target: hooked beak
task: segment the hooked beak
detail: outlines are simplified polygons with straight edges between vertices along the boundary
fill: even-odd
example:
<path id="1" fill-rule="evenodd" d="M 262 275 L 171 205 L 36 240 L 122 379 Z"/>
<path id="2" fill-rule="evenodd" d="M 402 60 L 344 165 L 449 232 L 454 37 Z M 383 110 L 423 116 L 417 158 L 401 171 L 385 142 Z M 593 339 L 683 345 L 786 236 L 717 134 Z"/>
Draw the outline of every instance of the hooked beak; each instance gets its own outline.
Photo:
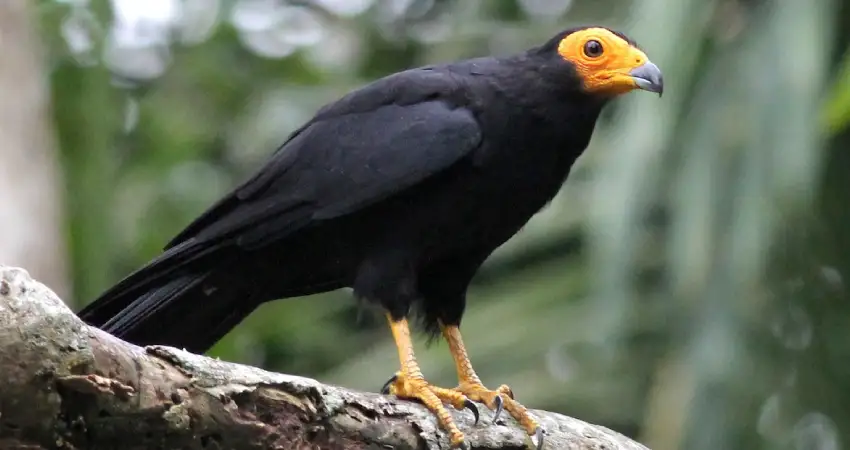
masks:
<path id="1" fill-rule="evenodd" d="M 638 67 L 633 69 L 629 73 L 633 80 L 637 88 L 651 92 L 658 93 L 660 98 L 663 92 L 663 79 L 661 70 L 653 63 L 648 61 Z"/>

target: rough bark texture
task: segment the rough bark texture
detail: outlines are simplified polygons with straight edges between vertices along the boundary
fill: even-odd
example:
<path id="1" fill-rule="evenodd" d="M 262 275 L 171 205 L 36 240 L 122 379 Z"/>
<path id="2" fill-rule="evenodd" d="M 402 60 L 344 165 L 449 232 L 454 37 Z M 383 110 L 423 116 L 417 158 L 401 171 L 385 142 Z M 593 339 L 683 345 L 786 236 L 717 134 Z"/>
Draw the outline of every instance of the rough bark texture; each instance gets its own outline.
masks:
<path id="1" fill-rule="evenodd" d="M 2 58 L 0 73 L 0 174 L 0 232 L 0 263 L 26 267 L 38 278 L 47 283 L 62 295 L 70 294 L 66 262 L 66 248 L 63 231 L 62 183 L 50 112 L 48 82 L 42 59 L 43 53 L 38 36 L 34 31 L 33 4 L 32 0 L 2 0 L 0 4 L 0 54 Z"/>
<path id="2" fill-rule="evenodd" d="M 161 346 L 139 348 L 82 323 L 51 290 L 31 278 L 25 270 L 0 266 L 0 449 L 30 449 L 53 448 L 84 449 L 406 449 L 428 450 L 449 448 L 448 441 L 427 410 L 418 404 L 375 394 L 358 392 L 323 384 L 307 378 L 267 372 L 260 369 L 216 360 Z M 547 430 L 546 449 L 646 450 L 646 448 L 611 430 L 553 413 L 533 411 Z M 453 413 L 473 449 L 522 449 L 530 445 L 527 436 L 509 419 L 507 425 L 490 425 L 492 415 L 482 406 L 481 422 L 474 427 L 470 412 Z"/>

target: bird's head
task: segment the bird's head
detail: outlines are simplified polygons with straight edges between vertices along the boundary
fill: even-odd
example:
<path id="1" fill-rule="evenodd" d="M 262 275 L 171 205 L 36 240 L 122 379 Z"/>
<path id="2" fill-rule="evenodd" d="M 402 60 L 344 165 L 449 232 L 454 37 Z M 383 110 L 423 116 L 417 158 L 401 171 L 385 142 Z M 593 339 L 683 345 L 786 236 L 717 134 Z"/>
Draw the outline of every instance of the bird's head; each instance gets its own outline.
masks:
<path id="1" fill-rule="evenodd" d="M 564 31 L 551 40 L 543 49 L 549 56 L 569 64 L 577 76 L 582 89 L 587 93 L 610 97 L 626 93 L 636 89 L 646 90 L 661 95 L 663 91 L 663 80 L 661 71 L 634 42 L 621 33 L 602 27 L 583 27 Z"/>

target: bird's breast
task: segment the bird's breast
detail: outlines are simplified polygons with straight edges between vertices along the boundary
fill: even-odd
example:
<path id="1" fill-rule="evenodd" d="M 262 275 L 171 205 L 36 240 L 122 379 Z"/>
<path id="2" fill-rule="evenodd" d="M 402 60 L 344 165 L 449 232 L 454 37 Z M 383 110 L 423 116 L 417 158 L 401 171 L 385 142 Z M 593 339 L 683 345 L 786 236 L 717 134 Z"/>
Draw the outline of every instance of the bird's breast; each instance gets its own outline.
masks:
<path id="1" fill-rule="evenodd" d="M 484 143 L 473 160 L 479 174 L 489 179 L 489 183 L 503 190 L 535 191 L 540 196 L 545 197 L 560 188 L 574 163 L 587 145 L 587 141 L 577 138 L 568 130 L 559 130 L 551 124 L 506 124 L 505 132 L 495 133 L 486 136 Z"/>
<path id="2" fill-rule="evenodd" d="M 558 193 L 575 159 L 568 148 L 557 148 L 557 142 L 551 141 L 548 148 L 540 148 L 541 143 L 532 140 L 511 142 L 511 148 L 506 147 L 507 140 L 500 141 L 498 147 L 484 148 L 465 170 L 458 171 L 453 183 L 442 185 L 439 204 L 425 222 L 433 222 L 428 226 L 439 239 L 444 240 L 448 236 L 453 236 L 460 241 L 496 247 L 510 238 L 536 213 L 540 210 Z"/>

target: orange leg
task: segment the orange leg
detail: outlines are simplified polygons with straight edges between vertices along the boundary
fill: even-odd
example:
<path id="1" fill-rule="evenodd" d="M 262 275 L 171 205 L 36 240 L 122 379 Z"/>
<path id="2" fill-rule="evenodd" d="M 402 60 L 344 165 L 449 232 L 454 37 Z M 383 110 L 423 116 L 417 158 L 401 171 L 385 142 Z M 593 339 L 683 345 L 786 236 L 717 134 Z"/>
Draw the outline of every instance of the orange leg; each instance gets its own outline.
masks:
<path id="1" fill-rule="evenodd" d="M 504 384 L 494 391 L 487 389 L 481 382 L 474 370 L 466 352 L 459 329 L 455 326 L 441 326 L 443 335 L 448 343 L 457 369 L 459 384 L 457 388 L 447 389 L 430 385 L 424 378 L 415 357 L 407 319 L 395 321 L 388 313 L 388 319 L 399 354 L 401 369 L 385 385 L 381 392 L 403 398 L 417 399 L 436 415 L 440 426 L 448 432 L 452 447 L 464 447 L 464 437 L 443 404 L 447 404 L 459 410 L 466 408 L 472 410 L 477 424 L 479 413 L 472 401 L 482 402 L 489 408 L 496 411 L 494 421 L 498 419 L 504 409 L 521 424 L 538 450 L 542 448 L 543 440 L 543 429 L 529 414 L 526 408 L 514 400 L 512 390 Z"/>
<path id="2" fill-rule="evenodd" d="M 458 374 L 459 384 L 455 391 L 459 392 L 471 400 L 484 403 L 490 409 L 496 411 L 494 421 L 498 418 L 503 409 L 522 425 L 538 449 L 542 447 L 543 439 L 543 429 L 529 414 L 526 408 L 515 400 L 512 391 L 508 385 L 502 385 L 494 391 L 486 388 L 482 383 L 473 368 L 466 351 L 459 328 L 455 326 L 441 326 L 442 334 L 448 343 Z"/>
<path id="3" fill-rule="evenodd" d="M 437 416 L 440 425 L 448 432 L 452 447 L 460 447 L 464 445 L 464 437 L 443 405 L 444 402 L 451 405 L 456 409 L 470 408 L 473 412 L 477 422 L 478 414 L 477 408 L 461 393 L 455 390 L 431 386 L 424 378 L 415 357 L 407 320 L 394 321 L 388 314 L 390 325 L 399 354 L 401 368 L 385 386 L 383 392 L 395 395 L 401 398 L 410 398 L 419 400 L 431 411 Z"/>

